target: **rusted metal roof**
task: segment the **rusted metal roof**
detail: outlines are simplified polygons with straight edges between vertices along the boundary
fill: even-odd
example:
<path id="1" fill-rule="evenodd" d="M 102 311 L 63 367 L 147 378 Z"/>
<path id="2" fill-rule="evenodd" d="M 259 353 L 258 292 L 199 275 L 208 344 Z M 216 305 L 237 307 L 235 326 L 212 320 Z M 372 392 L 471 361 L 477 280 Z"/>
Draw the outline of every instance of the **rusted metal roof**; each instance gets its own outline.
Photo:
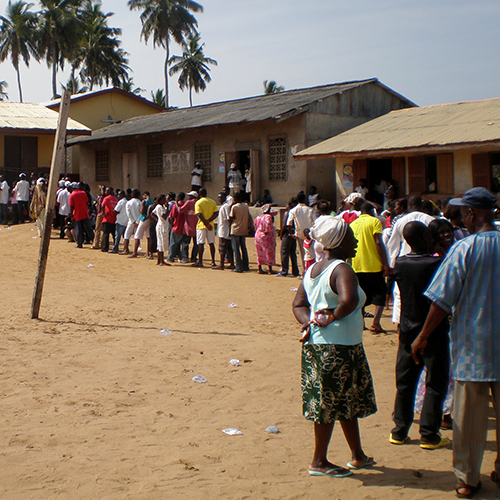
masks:
<path id="1" fill-rule="evenodd" d="M 57 127 L 59 113 L 38 104 L 26 103 L 0 102 L 0 132 L 9 133 L 33 133 L 44 134 L 55 133 Z M 67 130 L 67 135 L 91 135 L 91 129 L 72 119 L 68 119 Z"/>
<path id="2" fill-rule="evenodd" d="M 188 129 L 218 125 L 256 122 L 271 119 L 279 121 L 307 111 L 308 105 L 334 95 L 365 85 L 375 83 L 411 106 L 415 104 L 379 82 L 376 78 L 366 80 L 347 82 L 310 88 L 286 91 L 275 94 L 253 97 L 175 110 L 166 111 L 160 114 L 137 117 L 94 131 L 92 137 L 73 139 L 69 144 L 121 137 Z"/>
<path id="3" fill-rule="evenodd" d="M 452 147 L 481 144 L 500 141 L 500 98 L 486 100 L 427 106 L 393 111 L 301 151 L 293 157 L 298 160 L 348 155 L 391 152 L 395 150 L 403 150 Z"/>

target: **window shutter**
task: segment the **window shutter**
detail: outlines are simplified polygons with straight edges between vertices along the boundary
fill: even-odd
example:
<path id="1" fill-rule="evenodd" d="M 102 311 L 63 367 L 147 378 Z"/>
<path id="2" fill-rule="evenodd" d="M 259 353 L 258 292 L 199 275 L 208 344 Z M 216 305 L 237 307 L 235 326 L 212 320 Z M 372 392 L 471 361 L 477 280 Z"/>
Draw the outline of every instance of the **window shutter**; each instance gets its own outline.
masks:
<path id="1" fill-rule="evenodd" d="M 420 156 L 416 157 L 408 157 L 408 179 L 409 195 L 420 194 L 426 190 L 425 177 L 425 156 Z"/>
<path id="2" fill-rule="evenodd" d="M 489 190 L 491 187 L 491 175 L 490 171 L 491 167 L 490 162 L 490 158 L 488 153 L 482 153 L 478 154 L 472 154 L 472 181 L 473 187 L 485 187 Z"/>
<path id="3" fill-rule="evenodd" d="M 396 195 L 398 198 L 405 197 L 406 193 L 406 182 L 405 161 L 405 157 L 397 157 L 392 159 L 392 178 L 395 184 Z"/>
<path id="4" fill-rule="evenodd" d="M 367 179 L 367 159 L 355 159 L 353 162 L 353 191 L 359 185 L 359 181 L 362 177 Z"/>
<path id="5" fill-rule="evenodd" d="M 437 189 L 439 193 L 444 194 L 453 194 L 454 192 L 453 162 L 453 154 L 450 153 L 446 154 L 441 154 L 437 155 Z"/>

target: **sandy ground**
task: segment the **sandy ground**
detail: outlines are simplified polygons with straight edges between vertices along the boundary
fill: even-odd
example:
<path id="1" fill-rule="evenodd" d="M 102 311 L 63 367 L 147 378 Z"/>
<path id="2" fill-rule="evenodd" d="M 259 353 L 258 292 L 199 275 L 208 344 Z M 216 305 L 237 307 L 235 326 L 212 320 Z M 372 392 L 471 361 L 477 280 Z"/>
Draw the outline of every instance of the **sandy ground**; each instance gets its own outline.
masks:
<path id="1" fill-rule="evenodd" d="M 426 452 L 418 447 L 418 425 L 411 429 L 412 442 L 400 447 L 388 444 L 394 389 L 393 376 L 397 337 L 386 314 L 383 323 L 389 334 L 376 336 L 366 332 L 364 342 L 374 378 L 379 413 L 360 422 L 365 451 L 376 458 L 377 465 L 345 479 L 317 478 L 307 476 L 313 442 L 312 425 L 301 416 L 299 330 L 291 312 L 292 291 L 300 282 L 296 279 L 195 269 L 181 264 L 160 268 L 144 258 L 132 259 L 88 249 L 78 250 L 65 240 L 52 239 L 39 321 L 30 319 L 30 308 L 39 244 L 33 223 L 0 230 L 0 260 L 3 274 L 0 292 L 2 338 L 0 360 L 2 411 L 0 421 L 0 499 L 80 498 L 85 499 L 212 499 L 285 499 L 308 498 L 373 499 L 438 499 L 455 498 L 450 448 Z M 499 498 L 500 491 L 488 478 L 494 459 L 494 435 L 490 430 L 483 468 L 483 491 L 477 498 Z M 329 459 L 342 465 L 351 458 L 339 426 L 334 430 Z M 240 429 L 244 435 L 228 436 L 221 430 L 232 427 Z M 253 240 L 249 240 L 252 269 L 256 269 Z M 269 425 L 279 426 L 280 434 L 264 432 Z M 194 375 L 206 376 L 206 383 L 193 383 Z M 240 359 L 240 367 L 229 365 L 232 358 Z M 160 335 L 161 329 L 170 329 L 171 336 Z"/>

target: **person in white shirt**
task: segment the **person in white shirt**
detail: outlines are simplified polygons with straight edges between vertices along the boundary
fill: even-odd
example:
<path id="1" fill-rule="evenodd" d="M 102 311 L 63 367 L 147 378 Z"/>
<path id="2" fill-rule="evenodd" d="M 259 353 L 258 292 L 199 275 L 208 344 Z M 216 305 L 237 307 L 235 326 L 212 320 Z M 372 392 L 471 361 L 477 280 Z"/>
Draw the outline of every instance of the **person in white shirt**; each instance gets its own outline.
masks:
<path id="1" fill-rule="evenodd" d="M 234 269 L 234 253 L 232 249 L 231 242 L 230 229 L 231 227 L 230 214 L 232 202 L 232 197 L 230 202 L 223 191 L 218 194 L 218 200 L 221 206 L 219 210 L 217 225 L 217 235 L 219 239 L 219 244 L 220 264 L 213 269 L 224 270 L 225 257 L 227 256 L 229 261 L 229 269 Z"/>
<path id="2" fill-rule="evenodd" d="M 7 218 L 8 210 L 7 212 L 9 197 L 9 189 L 10 189 L 9 185 L 5 179 L 4 175 L 0 175 L 0 224 L 7 224 Z"/>
<path id="3" fill-rule="evenodd" d="M 125 196 L 125 192 L 121 190 L 118 194 L 118 202 L 114 209 L 117 216 L 116 219 L 114 241 L 114 245 L 110 253 L 119 253 L 119 244 L 121 239 L 124 235 L 128 224 L 128 216 L 126 210 L 126 205 L 128 201 Z"/>
<path id="4" fill-rule="evenodd" d="M 305 204 L 306 200 L 306 196 L 304 192 L 300 192 L 297 196 L 298 205 L 290 210 L 286 224 L 295 227 L 295 232 L 294 236 L 298 241 L 298 247 L 301 258 L 301 262 L 303 273 L 305 272 L 304 255 L 305 253 L 303 245 L 304 235 L 304 230 L 312 227 L 316 217 L 313 209 Z"/>
<path id="5" fill-rule="evenodd" d="M 60 189 L 57 194 L 56 200 L 58 208 L 58 214 L 60 233 L 60 239 L 64 239 L 65 235 L 66 223 L 66 218 L 71 214 L 71 209 L 69 203 L 70 192 L 68 190 L 69 185 L 70 187 L 71 182 L 60 181 Z M 62 183 L 64 183 L 64 187 L 62 187 Z"/>
<path id="6" fill-rule="evenodd" d="M 26 178 L 26 174 L 22 173 L 19 177 L 20 179 L 17 183 L 13 190 L 16 195 L 18 215 L 19 220 L 20 224 L 25 222 L 25 215 L 30 221 L 29 212 L 29 207 L 30 185 Z"/>
<path id="7" fill-rule="evenodd" d="M 119 254 L 124 255 L 129 255 L 129 244 L 131 237 L 134 233 L 140 221 L 141 213 L 140 211 L 141 207 L 141 199 L 140 201 L 141 193 L 137 188 L 132 191 L 132 198 L 128 200 L 125 207 L 128 220 L 127 225 L 124 236 L 124 244 L 123 251 Z"/>
<path id="8" fill-rule="evenodd" d="M 369 190 L 367 186 L 367 181 L 365 178 L 361 178 L 359 181 L 360 185 L 355 188 L 355 192 L 359 193 L 366 201 L 366 197 L 369 191 Z"/>
<path id="9" fill-rule="evenodd" d="M 165 251 L 168 251 L 169 245 L 169 238 L 170 226 L 168 222 L 169 211 L 167 201 L 166 195 L 162 194 L 156 198 L 156 205 L 151 214 L 157 221 L 156 227 L 157 247 L 157 265 L 164 266 L 168 266 L 172 265 L 164 261 Z"/>
<path id="10" fill-rule="evenodd" d="M 195 166 L 191 172 L 191 190 L 198 192 L 202 186 L 202 180 L 203 170 L 201 165 L 198 161 L 197 163 L 196 161 Z"/>
<path id="11" fill-rule="evenodd" d="M 236 168 L 236 164 L 232 163 L 229 171 L 227 177 L 231 194 L 233 197 L 236 192 L 240 192 L 241 188 L 241 182 L 242 176 L 240 171 Z"/>

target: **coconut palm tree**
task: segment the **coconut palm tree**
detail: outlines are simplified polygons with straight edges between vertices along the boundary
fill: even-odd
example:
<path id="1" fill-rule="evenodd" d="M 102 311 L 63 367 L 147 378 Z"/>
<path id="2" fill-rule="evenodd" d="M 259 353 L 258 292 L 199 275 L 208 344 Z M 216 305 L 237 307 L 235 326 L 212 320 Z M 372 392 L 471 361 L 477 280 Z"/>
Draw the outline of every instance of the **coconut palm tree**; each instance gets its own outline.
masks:
<path id="1" fill-rule="evenodd" d="M 61 86 L 64 90 L 68 90 L 71 94 L 71 95 L 84 93 L 88 92 L 89 88 L 86 86 L 82 86 L 78 78 L 73 75 L 71 75 L 68 80 L 68 81 L 65 86 L 61 84 Z"/>
<path id="2" fill-rule="evenodd" d="M 115 86 L 119 86 L 122 80 L 127 77 L 129 68 L 127 54 L 120 46 L 121 42 L 117 37 L 121 34 L 121 29 L 108 26 L 108 19 L 115 14 L 102 12 L 100 3 L 94 3 L 90 0 L 85 0 L 79 15 L 82 22 L 81 27 L 81 37 L 78 44 L 69 55 L 72 60 L 73 73 L 76 67 L 81 67 L 80 76 L 83 83 L 87 83 L 92 91 L 95 85 L 101 86 L 110 82 Z"/>
<path id="3" fill-rule="evenodd" d="M 177 43 L 181 44 L 185 36 L 196 31 L 197 21 L 192 13 L 199 12 L 203 12 L 203 7 L 198 3 L 192 0 L 129 0 L 128 3 L 130 10 L 138 10 L 142 11 L 140 18 L 142 23 L 141 38 L 147 43 L 150 37 L 153 39 L 153 47 L 158 46 L 164 48 L 166 52 L 164 66 L 165 92 L 165 106 L 169 108 L 168 77 L 168 65 L 170 58 L 170 43 L 172 39 Z"/>
<path id="4" fill-rule="evenodd" d="M 183 42 L 183 52 L 182 56 L 173 56 L 169 61 L 172 66 L 169 73 L 170 77 L 179 72 L 178 86 L 183 92 L 187 87 L 189 90 L 189 99 L 190 105 L 192 108 L 192 93 L 193 89 L 197 92 L 206 90 L 206 84 L 211 81 L 209 64 L 217 66 L 217 62 L 213 59 L 205 57 L 203 50 L 204 44 L 199 45 L 200 39 L 200 34 L 188 35 L 187 41 Z"/>
<path id="5" fill-rule="evenodd" d="M 0 28 L 0 61 L 3 62 L 10 56 L 13 65 L 17 74 L 17 81 L 18 85 L 20 102 L 23 102 L 20 72 L 19 64 L 21 57 L 27 67 L 29 65 L 30 57 L 33 56 L 37 57 L 34 35 L 36 31 L 36 21 L 37 17 L 35 13 L 30 11 L 33 5 L 20 0 L 13 3 L 9 0 L 7 7 L 6 16 L 0 16 L 1 25 Z"/>
<path id="6" fill-rule="evenodd" d="M 272 94 L 279 93 L 285 90 L 285 86 L 278 86 L 276 82 L 277 81 L 270 80 L 272 81 L 265 80 L 263 83 L 265 94 L 268 95 Z"/>
<path id="7" fill-rule="evenodd" d="M 0 81 L 0 101 L 3 101 L 8 100 L 8 95 L 6 91 L 6 89 L 8 86 L 7 82 L 5 81 Z"/>
<path id="8" fill-rule="evenodd" d="M 39 0 L 42 8 L 39 14 L 39 31 L 38 35 L 39 45 L 38 49 L 40 57 L 45 57 L 47 64 L 52 70 L 52 88 L 53 98 L 57 97 L 57 72 L 59 67 L 63 70 L 65 61 L 71 58 L 79 44 L 82 34 L 82 22 L 79 14 L 79 10 L 82 4 L 82 0 Z"/>
<path id="9" fill-rule="evenodd" d="M 118 88 L 127 92 L 131 93 L 135 95 L 140 95 L 145 89 L 139 88 L 141 87 L 136 87 L 133 81 L 132 77 L 127 76 L 123 78 L 121 82 L 117 87 Z"/>
<path id="10" fill-rule="evenodd" d="M 156 92 L 151 91 L 151 101 L 160 106 L 165 107 L 165 97 L 163 89 L 157 89 Z"/>

